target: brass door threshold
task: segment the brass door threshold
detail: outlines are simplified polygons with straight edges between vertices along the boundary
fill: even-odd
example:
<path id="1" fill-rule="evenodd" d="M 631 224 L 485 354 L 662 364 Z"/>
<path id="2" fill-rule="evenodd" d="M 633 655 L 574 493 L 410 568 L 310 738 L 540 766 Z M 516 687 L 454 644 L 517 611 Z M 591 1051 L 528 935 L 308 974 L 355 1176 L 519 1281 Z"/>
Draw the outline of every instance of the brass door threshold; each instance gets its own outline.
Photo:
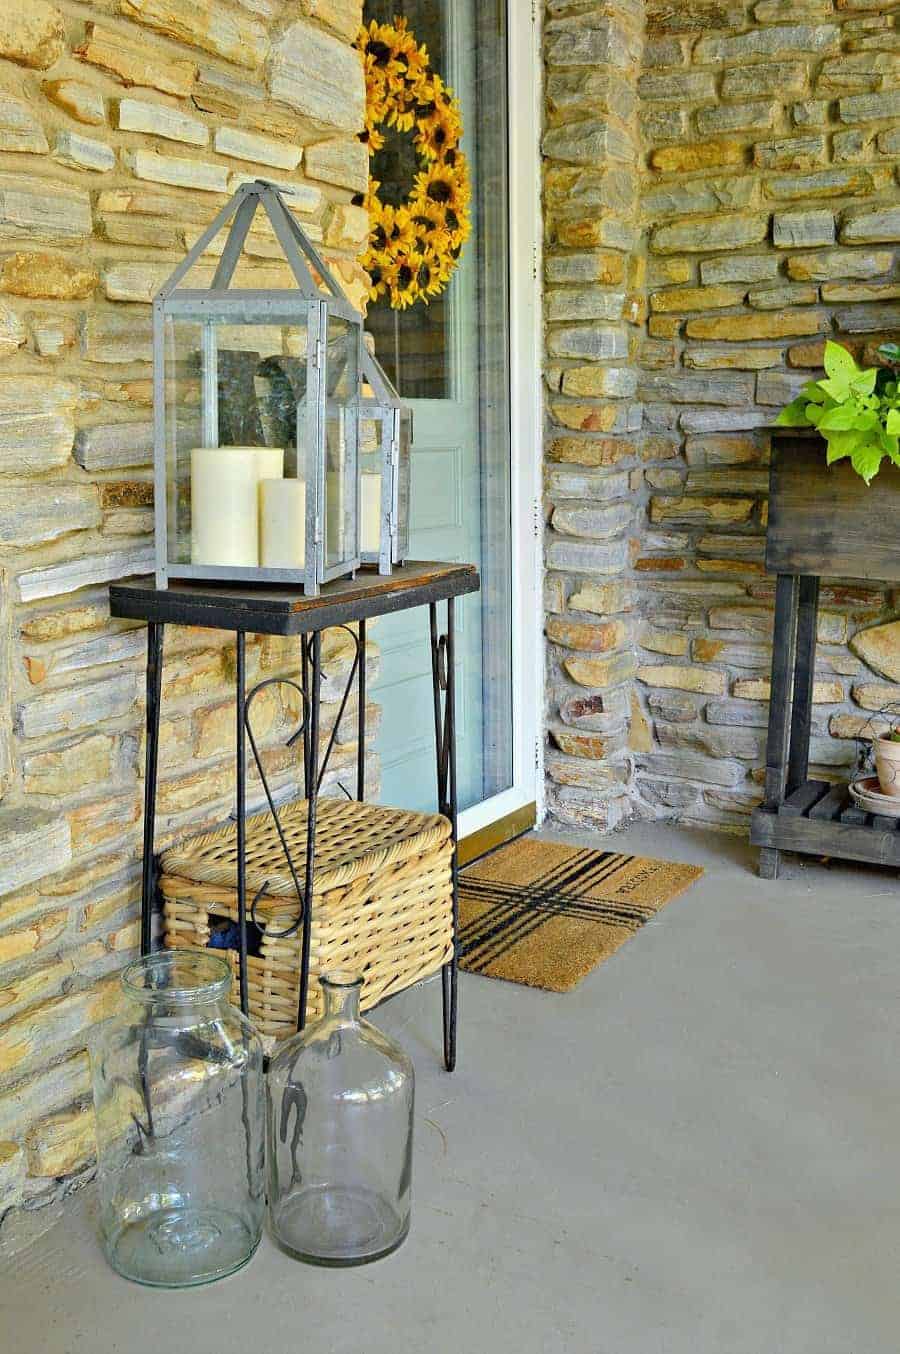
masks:
<path id="1" fill-rule="evenodd" d="M 458 847 L 458 862 L 461 867 L 468 864 L 532 829 L 536 823 L 536 802 L 531 802 L 470 834 L 460 840 Z"/>

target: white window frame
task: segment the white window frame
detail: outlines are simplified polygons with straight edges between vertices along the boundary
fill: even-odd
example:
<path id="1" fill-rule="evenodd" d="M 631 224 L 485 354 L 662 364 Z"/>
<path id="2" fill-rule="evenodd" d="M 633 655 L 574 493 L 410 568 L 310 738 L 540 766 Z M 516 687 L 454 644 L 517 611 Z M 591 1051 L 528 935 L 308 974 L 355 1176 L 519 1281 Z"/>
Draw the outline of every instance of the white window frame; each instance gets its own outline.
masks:
<path id="1" fill-rule="evenodd" d="M 539 823 L 544 815 L 544 754 L 543 721 L 544 698 L 542 448 L 543 420 L 542 370 L 540 156 L 541 92 L 540 32 L 535 5 L 507 0 L 509 164 L 511 488 L 512 612 L 511 621 L 513 753 L 513 786 L 460 813 L 459 834 L 462 838 L 535 801 Z"/>

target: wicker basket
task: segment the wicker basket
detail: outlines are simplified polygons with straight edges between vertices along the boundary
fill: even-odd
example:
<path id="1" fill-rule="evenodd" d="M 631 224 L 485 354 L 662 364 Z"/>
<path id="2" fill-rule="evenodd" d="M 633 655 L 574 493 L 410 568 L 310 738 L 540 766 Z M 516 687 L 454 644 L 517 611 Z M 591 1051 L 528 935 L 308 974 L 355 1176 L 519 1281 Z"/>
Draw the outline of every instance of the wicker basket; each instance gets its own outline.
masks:
<path id="1" fill-rule="evenodd" d="M 322 1009 L 318 975 L 334 968 L 354 970 L 364 976 L 361 1004 L 364 1009 L 438 971 L 452 955 L 452 890 L 450 825 L 446 818 L 323 797 L 318 800 L 307 1019 L 314 1019 Z M 258 955 L 250 954 L 248 966 L 250 1014 L 262 1034 L 282 1039 L 296 1031 L 299 994 L 301 930 L 286 940 L 275 937 L 296 922 L 300 906 L 272 816 L 268 812 L 247 819 L 246 856 L 247 907 L 258 894 L 256 917 L 262 931 Z M 206 947 L 214 924 L 221 920 L 237 921 L 236 825 L 232 824 L 165 851 L 161 858 L 161 889 L 164 897 L 165 945 L 172 947 Z M 299 801 L 278 811 L 302 888 L 306 845 L 307 802 Z M 237 952 L 230 950 L 233 971 L 237 979 Z"/>

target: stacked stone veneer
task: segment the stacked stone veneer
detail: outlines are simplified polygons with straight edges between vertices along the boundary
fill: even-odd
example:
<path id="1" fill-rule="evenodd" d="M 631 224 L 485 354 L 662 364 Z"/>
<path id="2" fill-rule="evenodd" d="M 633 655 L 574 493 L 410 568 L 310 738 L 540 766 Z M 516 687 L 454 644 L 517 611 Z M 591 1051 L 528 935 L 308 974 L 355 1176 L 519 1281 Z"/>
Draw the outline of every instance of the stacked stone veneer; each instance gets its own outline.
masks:
<path id="1" fill-rule="evenodd" d="M 620 0 L 590 5 L 557 0 L 549 4 L 545 32 L 547 126 L 544 133 L 545 297 L 549 434 L 545 448 L 548 524 L 546 589 L 550 744 L 546 757 L 549 811 L 563 820 L 613 826 L 629 811 L 630 739 L 649 736 L 634 690 L 638 633 L 634 590 L 629 580 L 632 545 L 640 524 L 641 403 L 636 399 L 639 376 L 637 359 L 645 318 L 645 264 L 640 223 L 641 149 L 639 83 L 644 42 L 643 0 Z"/>
<path id="2" fill-rule="evenodd" d="M 774 586 L 763 566 L 770 425 L 779 407 L 819 370 L 825 336 L 836 337 L 864 360 L 900 328 L 898 165 L 900 158 L 900 6 L 872 0 L 759 0 L 749 4 L 649 0 L 641 5 L 550 3 L 546 33 L 547 123 L 545 134 L 548 432 L 549 804 L 555 817 L 606 826 L 633 812 L 740 827 L 761 796 Z M 812 754 L 817 775 L 845 776 L 870 715 L 900 693 L 900 599 L 875 586 L 827 582 L 822 594 Z M 634 45 L 644 23 L 640 75 L 634 88 Z"/>
<path id="3" fill-rule="evenodd" d="M 93 1150 L 85 1037 L 109 1009 L 117 987 L 114 972 L 136 952 L 141 810 L 144 628 L 109 621 L 106 583 L 152 566 L 150 298 L 240 181 L 262 175 L 294 186 L 291 205 L 360 304 L 365 280 L 356 260 L 368 221 L 351 197 L 366 185 L 366 151 L 354 137 L 362 121 L 364 90 L 360 60 L 350 46 L 361 16 L 358 0 L 104 0 L 95 4 L 14 0 L 0 7 L 0 1250 L 27 1216 L 90 1166 Z M 161 841 L 224 819 L 233 807 L 233 647 L 222 633 L 172 628 L 167 634 L 159 798 Z M 272 687 L 255 705 L 254 720 L 276 783 L 289 791 L 301 782 L 296 756 L 283 746 L 299 712 Z M 256 286 L 290 284 L 274 236 L 262 226 L 253 230 L 238 282 Z M 276 674 L 297 657 L 283 641 L 249 638 L 248 677 Z M 325 643 L 325 698 L 333 703 L 349 664 L 348 637 L 337 635 Z M 336 770 L 356 764 L 350 722 L 338 745 Z"/>

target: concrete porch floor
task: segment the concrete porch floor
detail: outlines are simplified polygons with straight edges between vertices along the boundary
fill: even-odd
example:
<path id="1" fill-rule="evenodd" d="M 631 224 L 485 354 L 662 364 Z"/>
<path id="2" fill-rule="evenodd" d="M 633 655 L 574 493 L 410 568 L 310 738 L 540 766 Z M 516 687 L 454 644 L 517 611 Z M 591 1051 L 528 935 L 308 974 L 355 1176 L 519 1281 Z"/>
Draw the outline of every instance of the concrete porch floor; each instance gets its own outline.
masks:
<path id="1" fill-rule="evenodd" d="M 555 996 L 471 976 L 462 976 L 460 1069 L 451 1079 L 438 1067 L 439 993 L 434 983 L 398 998 L 375 1017 L 413 1053 L 418 1079 L 413 1229 L 402 1250 L 377 1265 L 349 1271 L 316 1270 L 286 1259 L 265 1239 L 253 1263 L 239 1275 L 206 1289 L 166 1295 L 131 1286 L 108 1271 L 95 1240 L 92 1187 L 70 1201 L 61 1223 L 0 1273 L 0 1347 L 12 1354 L 224 1354 L 307 1350 L 322 1354 L 508 1354 L 893 1354 L 900 1346 L 900 1004 L 897 997 L 900 944 L 900 887 L 892 872 L 791 860 L 775 885 L 756 879 L 754 853 L 739 838 L 644 825 L 607 839 L 619 849 L 703 864 L 707 874 L 568 996 Z"/>

